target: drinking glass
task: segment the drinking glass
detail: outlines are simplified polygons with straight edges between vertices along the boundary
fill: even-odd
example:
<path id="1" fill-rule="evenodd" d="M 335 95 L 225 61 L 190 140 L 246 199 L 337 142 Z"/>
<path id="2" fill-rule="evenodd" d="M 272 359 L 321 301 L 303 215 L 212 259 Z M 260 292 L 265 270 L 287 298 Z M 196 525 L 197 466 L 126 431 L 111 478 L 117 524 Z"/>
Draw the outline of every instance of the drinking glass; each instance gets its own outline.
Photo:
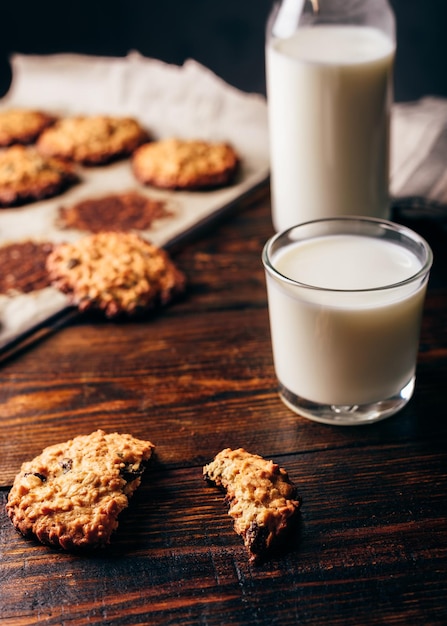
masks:
<path id="1" fill-rule="evenodd" d="M 427 284 L 432 261 L 432 252 L 426 241 L 414 231 L 386 220 L 356 217 L 340 217 L 309 221 L 274 235 L 265 245 L 262 256 L 266 277 L 273 357 L 281 398 L 288 407 L 304 417 L 331 424 L 355 425 L 377 421 L 395 413 L 407 404 L 413 393 L 421 321 Z"/>

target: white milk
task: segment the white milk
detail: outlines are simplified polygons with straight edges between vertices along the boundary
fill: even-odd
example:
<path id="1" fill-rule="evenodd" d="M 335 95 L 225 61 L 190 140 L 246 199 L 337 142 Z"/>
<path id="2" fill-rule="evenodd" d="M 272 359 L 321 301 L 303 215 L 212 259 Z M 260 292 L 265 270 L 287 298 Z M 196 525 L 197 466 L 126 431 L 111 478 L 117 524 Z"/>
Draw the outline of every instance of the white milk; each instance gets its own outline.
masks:
<path id="1" fill-rule="evenodd" d="M 400 391 L 414 376 L 425 287 L 420 281 L 393 288 L 374 290 L 384 286 L 408 279 L 421 269 L 421 263 L 414 254 L 398 244 L 356 235 L 330 235 L 291 245 L 277 253 L 272 260 L 273 267 L 281 274 L 296 281 L 326 289 L 322 291 L 294 284 L 280 284 L 267 273 L 267 281 L 274 362 L 278 379 L 288 390 L 300 397 L 317 403 L 345 405 L 365 404 L 387 399 Z M 338 290 L 373 289 L 372 291 L 333 291 Z"/>
<path id="2" fill-rule="evenodd" d="M 275 229 L 279 231 L 299 223 L 324 217 L 344 215 L 359 215 L 387 218 L 389 210 L 389 118 L 391 102 L 391 79 L 395 45 L 382 31 L 368 27 L 323 25 L 300 28 L 290 39 L 270 39 L 266 53 L 267 80 L 270 138 L 273 217 Z"/>

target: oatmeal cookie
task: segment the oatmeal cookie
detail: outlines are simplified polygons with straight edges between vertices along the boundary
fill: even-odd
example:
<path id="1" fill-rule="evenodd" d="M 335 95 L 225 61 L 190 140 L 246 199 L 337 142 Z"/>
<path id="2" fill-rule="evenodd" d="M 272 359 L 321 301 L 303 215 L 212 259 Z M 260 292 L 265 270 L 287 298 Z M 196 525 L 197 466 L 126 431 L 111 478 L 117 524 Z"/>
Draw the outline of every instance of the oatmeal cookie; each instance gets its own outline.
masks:
<path id="1" fill-rule="evenodd" d="M 15 144 L 30 144 L 34 142 L 42 132 L 56 121 L 56 117 L 45 112 L 37 110 L 27 109 L 9 109 L 0 111 L 0 147 L 6 147 Z"/>
<path id="2" fill-rule="evenodd" d="M 59 158 L 41 156 L 33 147 L 15 145 L 0 152 L 0 207 L 14 206 L 55 196 L 63 192 L 66 188 L 79 180 L 78 176 L 73 166 Z"/>
<path id="3" fill-rule="evenodd" d="M 272 461 L 268 461 L 260 456 L 249 453 L 242 448 L 234 450 L 228 449 L 223 450 L 207 465 L 202 469 L 205 479 L 226 491 L 226 499 L 229 503 L 229 515 L 233 518 L 235 531 L 242 537 L 252 562 L 257 562 L 265 557 L 269 550 L 283 537 L 291 522 L 301 505 L 301 498 L 297 495 L 295 485 L 291 482 L 286 471 Z"/>
<path id="4" fill-rule="evenodd" d="M 135 177 L 142 183 L 162 188 L 191 190 L 217 187 L 229 184 L 232 180 L 237 170 L 239 160 L 236 152 L 230 145 L 223 143 L 214 143 L 198 140 L 183 140 L 173 138 L 145 144 L 136 150 L 132 158 L 132 166 Z"/>
<path id="5" fill-rule="evenodd" d="M 158 304 L 166 304 L 185 287 L 185 278 L 182 272 L 176 268 L 166 252 L 134 233 L 118 232 L 101 232 L 83 238 L 73 243 L 58 244 L 48 256 L 46 265 L 53 286 L 68 294 L 81 311 L 92 309 L 102 310 L 109 317 L 115 317 L 122 314 L 130 315 L 142 312 Z"/>
<path id="6" fill-rule="evenodd" d="M 16 529 L 26 536 L 34 535 L 40 542 L 65 549 L 102 547 L 109 543 L 111 535 L 118 525 L 118 516 L 128 505 L 129 499 L 140 484 L 145 463 L 150 459 L 154 446 L 151 442 L 137 439 L 128 434 L 112 433 L 108 434 L 100 430 L 87 435 L 78 436 L 66 442 L 47 447 L 35 459 L 23 463 L 9 494 L 6 507 L 8 515 Z"/>
<path id="7" fill-rule="evenodd" d="M 60 228 L 68 229 L 72 228 L 96 233 L 106 230 L 118 230 L 122 231 L 133 230 L 141 231 L 149 229 L 154 221 L 161 218 L 167 217 L 172 214 L 166 207 L 166 202 L 145 196 L 133 191 L 123 193 L 111 194 L 94 198 L 87 198 L 67 207 L 60 207 L 59 211 L 58 224 Z"/>
<path id="8" fill-rule="evenodd" d="M 36 145 L 41 154 L 68 159 L 84 165 L 101 165 L 130 155 L 136 148 L 149 139 L 148 134 L 138 121 L 129 117 L 117 117 L 102 115 L 96 116 L 77 116 L 60 119 L 56 123 L 41 134 Z"/>

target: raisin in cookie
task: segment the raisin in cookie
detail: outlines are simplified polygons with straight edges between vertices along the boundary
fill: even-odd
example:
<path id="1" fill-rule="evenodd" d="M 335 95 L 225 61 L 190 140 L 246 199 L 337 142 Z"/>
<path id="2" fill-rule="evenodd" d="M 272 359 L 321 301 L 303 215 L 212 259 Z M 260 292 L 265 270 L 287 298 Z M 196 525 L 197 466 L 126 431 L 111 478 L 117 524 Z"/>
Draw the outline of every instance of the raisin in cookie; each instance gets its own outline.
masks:
<path id="1" fill-rule="evenodd" d="M 8 109 L 0 111 L 0 147 L 6 147 L 15 144 L 28 144 L 33 143 L 44 130 L 56 121 L 56 117 L 42 111 L 29 109 Z"/>
<path id="2" fill-rule="evenodd" d="M 102 115 L 96 116 L 77 116 L 60 119 L 51 127 L 42 133 L 37 142 L 37 148 L 43 155 L 57 156 L 77 162 L 84 165 L 101 165 L 117 159 L 127 157 L 139 146 L 148 140 L 148 134 L 138 121 L 129 117 L 117 117 Z"/>
<path id="3" fill-rule="evenodd" d="M 142 183 L 162 188 L 190 190 L 223 186 L 231 182 L 236 172 L 239 159 L 235 151 L 230 145 L 223 143 L 214 143 L 197 140 L 183 140 L 173 138 L 145 144 L 137 149 L 132 158 L 132 166 L 135 177 Z"/>
<path id="4" fill-rule="evenodd" d="M 260 561 L 285 533 L 292 519 L 300 508 L 301 500 L 297 494 L 295 485 L 291 482 L 286 471 L 276 464 L 257 455 L 251 454 L 241 448 L 236 450 L 224 449 L 203 469 L 205 479 L 226 491 L 226 498 L 230 506 L 228 514 L 233 518 L 235 531 L 243 538 L 252 562 Z"/>
<path id="5" fill-rule="evenodd" d="M 185 287 L 185 278 L 182 272 L 176 268 L 166 252 L 136 234 L 127 232 L 103 232 L 87 236 L 73 243 L 58 244 L 48 256 L 46 266 L 53 286 L 68 294 L 72 301 L 82 311 L 90 309 L 102 310 L 109 318 L 124 314 L 129 315 L 142 312 L 158 304 L 166 304 Z"/>
<path id="6" fill-rule="evenodd" d="M 151 442 L 137 439 L 128 434 L 112 433 L 108 434 L 99 430 L 88 435 L 75 437 L 67 442 L 46 447 L 35 459 L 23 463 L 20 472 L 16 477 L 8 497 L 6 508 L 13 525 L 25 536 L 34 535 L 39 541 L 65 549 L 102 547 L 109 543 L 111 535 L 118 525 L 118 516 L 128 505 L 129 499 L 140 484 L 145 463 L 150 459 L 154 446 Z"/>
<path id="7" fill-rule="evenodd" d="M 45 157 L 36 152 L 35 148 L 15 145 L 0 152 L 0 207 L 14 206 L 55 196 L 59 194 L 71 185 L 79 180 L 78 176 L 73 166 L 59 158 Z"/>

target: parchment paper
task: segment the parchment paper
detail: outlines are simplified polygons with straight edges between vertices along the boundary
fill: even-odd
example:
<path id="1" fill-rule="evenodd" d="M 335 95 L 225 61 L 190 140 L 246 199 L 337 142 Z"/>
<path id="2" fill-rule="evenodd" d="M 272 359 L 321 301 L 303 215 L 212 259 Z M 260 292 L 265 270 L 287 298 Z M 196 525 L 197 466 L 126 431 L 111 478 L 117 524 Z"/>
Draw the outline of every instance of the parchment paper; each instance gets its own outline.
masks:
<path id="1" fill-rule="evenodd" d="M 21 207 L 0 210 L 0 244 L 31 238 L 36 241 L 71 241 L 86 234 L 75 230 L 60 230 L 57 225 L 58 210 L 61 205 L 68 206 L 84 198 L 133 189 L 148 196 L 165 200 L 174 216 L 158 220 L 150 230 L 141 233 L 159 246 L 170 246 L 230 207 L 238 200 L 266 180 L 269 170 L 266 101 L 261 95 L 244 93 L 230 86 L 197 62 L 189 60 L 181 67 L 146 58 L 134 52 L 123 58 L 106 58 L 67 54 L 43 56 L 14 55 L 11 60 L 13 78 L 10 90 L 0 103 L 0 108 L 27 107 L 52 111 L 61 115 L 85 114 L 133 115 L 146 127 L 155 139 L 168 137 L 197 138 L 231 143 L 241 156 L 241 170 L 233 185 L 219 190 L 195 192 L 162 191 L 140 185 L 133 177 L 128 159 L 104 167 L 80 168 L 81 183 L 55 198 Z M 67 307 L 67 299 L 54 289 L 48 288 L 31 294 L 20 294 L 12 297 L 0 295 L 0 349 L 22 334 Z"/>

